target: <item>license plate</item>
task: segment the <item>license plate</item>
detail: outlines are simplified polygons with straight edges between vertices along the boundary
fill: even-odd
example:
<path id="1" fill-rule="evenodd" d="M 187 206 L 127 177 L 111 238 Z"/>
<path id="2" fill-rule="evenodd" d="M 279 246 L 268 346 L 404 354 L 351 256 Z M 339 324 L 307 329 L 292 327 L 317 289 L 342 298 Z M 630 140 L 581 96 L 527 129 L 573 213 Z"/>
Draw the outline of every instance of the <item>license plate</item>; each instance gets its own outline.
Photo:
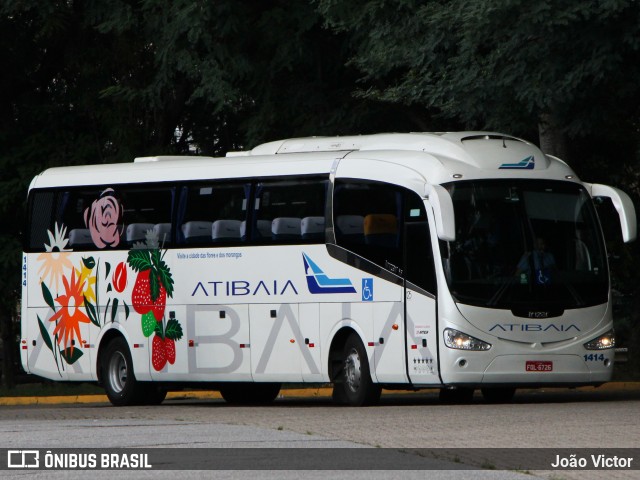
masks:
<path id="1" fill-rule="evenodd" d="M 525 368 L 526 372 L 551 372 L 553 369 L 553 361 L 526 361 Z"/>

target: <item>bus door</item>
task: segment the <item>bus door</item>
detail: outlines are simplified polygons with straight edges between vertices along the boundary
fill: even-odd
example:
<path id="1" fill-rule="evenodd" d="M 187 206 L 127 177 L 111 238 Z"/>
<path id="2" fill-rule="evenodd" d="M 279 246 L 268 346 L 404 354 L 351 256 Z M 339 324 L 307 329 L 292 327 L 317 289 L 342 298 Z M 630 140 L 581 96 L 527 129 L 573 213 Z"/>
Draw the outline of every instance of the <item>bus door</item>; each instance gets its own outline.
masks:
<path id="1" fill-rule="evenodd" d="M 410 382 L 417 385 L 424 384 L 440 384 L 438 372 L 437 335 L 436 281 L 429 225 L 424 202 L 414 193 L 407 193 L 408 198 L 405 203 L 404 240 L 405 318 L 406 328 L 407 368 Z"/>

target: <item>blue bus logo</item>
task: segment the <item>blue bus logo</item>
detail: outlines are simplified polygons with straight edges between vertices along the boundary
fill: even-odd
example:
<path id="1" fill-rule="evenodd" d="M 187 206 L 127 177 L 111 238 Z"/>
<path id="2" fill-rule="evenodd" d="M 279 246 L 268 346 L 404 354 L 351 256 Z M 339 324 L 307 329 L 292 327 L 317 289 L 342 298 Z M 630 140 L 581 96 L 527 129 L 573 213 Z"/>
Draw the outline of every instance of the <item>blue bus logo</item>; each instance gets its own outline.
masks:
<path id="1" fill-rule="evenodd" d="M 308 288 L 310 293 L 315 294 L 348 293 L 356 293 L 356 289 L 348 278 L 329 278 L 318 265 L 310 259 L 310 257 L 302 252 Z"/>
<path id="2" fill-rule="evenodd" d="M 505 163 L 500 166 L 499 169 L 534 169 L 535 163 L 534 156 L 530 156 L 517 163 Z"/>

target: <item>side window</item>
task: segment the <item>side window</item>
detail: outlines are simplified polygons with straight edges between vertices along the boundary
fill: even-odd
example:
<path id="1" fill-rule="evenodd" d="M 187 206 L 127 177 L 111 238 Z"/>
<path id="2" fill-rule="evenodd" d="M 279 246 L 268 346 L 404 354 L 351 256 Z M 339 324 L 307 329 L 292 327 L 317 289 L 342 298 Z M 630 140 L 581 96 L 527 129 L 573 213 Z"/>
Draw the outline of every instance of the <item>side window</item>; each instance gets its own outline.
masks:
<path id="1" fill-rule="evenodd" d="M 51 249 L 48 231 L 55 235 L 54 221 L 55 201 L 56 193 L 49 191 L 34 191 L 31 195 L 28 225 L 28 240 L 25 244 L 25 249 L 32 251 L 44 251 L 46 243 Z"/>
<path id="2" fill-rule="evenodd" d="M 397 187 L 377 182 L 337 180 L 334 191 L 334 227 L 337 244 L 391 271 L 398 272 L 402 264 L 402 250 L 401 231 L 400 227 L 402 222 L 402 191 Z"/>
<path id="3" fill-rule="evenodd" d="M 139 242 L 144 242 L 149 238 L 157 240 L 159 247 L 165 246 L 171 242 L 172 207 L 173 203 L 174 189 L 168 188 L 128 187 L 119 192 L 122 209 L 123 233 L 124 247 L 130 247 Z M 118 195 L 117 190 L 113 195 Z"/>
<path id="4" fill-rule="evenodd" d="M 119 190 L 111 188 L 89 187 L 76 189 L 59 194 L 58 209 L 63 223 L 68 227 L 69 243 L 74 250 L 84 250 L 122 248 L 127 248 L 123 215 L 124 211 Z"/>
<path id="5" fill-rule="evenodd" d="M 323 243 L 325 236 L 325 204 L 328 181 L 323 179 L 316 180 L 294 180 L 261 182 L 256 185 L 256 196 L 254 221 L 251 226 L 251 237 L 254 242 L 263 243 Z"/>
<path id="6" fill-rule="evenodd" d="M 73 188 L 65 190 L 34 192 L 32 198 L 29 225 L 29 246 L 32 250 L 41 251 L 53 248 L 51 243 L 55 243 L 54 247 L 75 250 L 128 249 L 137 242 L 145 242 L 148 234 L 154 234 L 160 246 L 170 242 L 171 236 L 173 189 L 168 188 L 128 186 L 104 187 L 97 186 Z"/>
<path id="7" fill-rule="evenodd" d="M 404 216 L 405 233 L 404 237 L 405 249 L 404 268 L 406 280 L 432 294 L 436 294 L 436 282 L 434 262 L 429 226 L 424 204 L 421 198 L 413 192 L 407 190 L 405 193 Z"/>
<path id="8" fill-rule="evenodd" d="M 229 245 L 241 243 L 245 240 L 247 207 L 250 189 L 250 185 L 241 183 L 233 184 L 211 183 L 204 183 L 183 187 L 178 216 L 177 234 L 180 243 L 196 245 Z"/>

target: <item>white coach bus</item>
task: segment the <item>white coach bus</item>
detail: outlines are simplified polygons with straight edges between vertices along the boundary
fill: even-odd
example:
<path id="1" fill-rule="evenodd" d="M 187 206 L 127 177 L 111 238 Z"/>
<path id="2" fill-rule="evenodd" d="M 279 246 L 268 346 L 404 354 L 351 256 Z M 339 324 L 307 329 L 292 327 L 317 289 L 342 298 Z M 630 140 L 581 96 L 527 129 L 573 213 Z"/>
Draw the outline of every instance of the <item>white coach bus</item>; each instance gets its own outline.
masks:
<path id="1" fill-rule="evenodd" d="M 393 389 L 441 388 L 443 400 L 466 401 L 478 387 L 489 401 L 508 401 L 518 387 L 598 385 L 611 379 L 614 360 L 614 338 L 608 266 L 603 236 L 592 198 L 610 197 L 618 213 L 624 242 L 636 237 L 636 217 L 630 197 L 615 188 L 581 182 L 566 164 L 525 141 L 493 132 L 395 134 L 282 140 L 219 158 L 191 157 L 145 157 L 128 164 L 52 168 L 37 176 L 30 185 L 23 260 L 21 358 L 25 371 L 54 380 L 100 382 L 114 405 L 161 403 L 167 390 L 195 384 L 220 391 L 228 402 L 265 403 L 275 399 L 282 384 L 334 384 L 334 401 L 355 406 L 376 403 L 382 387 Z"/>

